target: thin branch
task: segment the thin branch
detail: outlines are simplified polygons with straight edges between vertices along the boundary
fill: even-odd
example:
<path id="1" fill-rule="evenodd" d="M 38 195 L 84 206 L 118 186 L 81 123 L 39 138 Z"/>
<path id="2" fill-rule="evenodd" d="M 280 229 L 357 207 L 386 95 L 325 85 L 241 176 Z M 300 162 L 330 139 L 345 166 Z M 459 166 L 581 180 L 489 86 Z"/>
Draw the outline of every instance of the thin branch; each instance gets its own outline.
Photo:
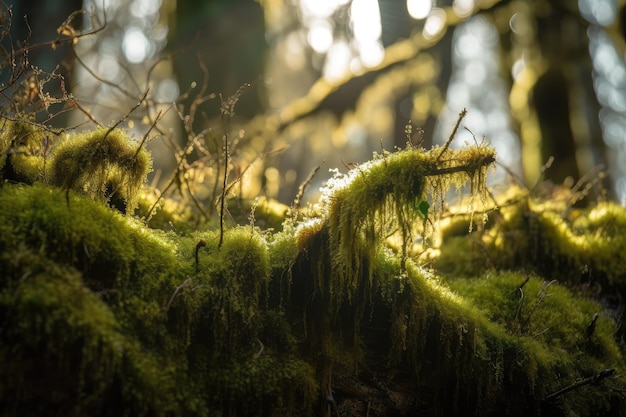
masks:
<path id="1" fill-rule="evenodd" d="M 172 295 L 169 300 L 166 307 L 166 312 L 170 307 L 173 301 L 176 296 L 182 289 L 191 284 L 192 280 L 192 278 L 187 278 L 182 284 L 177 287 Z"/>
<path id="2" fill-rule="evenodd" d="M 133 100 L 136 96 L 120 86 L 120 84 L 111 81 L 98 74 L 80 58 L 79 54 L 76 51 L 74 46 L 72 45 L 71 51 L 74 59 L 93 77 L 100 82 L 117 90 L 125 96 Z"/>
<path id="3" fill-rule="evenodd" d="M 294 204 L 292 208 L 294 221 L 296 218 L 298 212 L 300 208 L 302 198 L 306 189 L 313 179 L 321 167 L 325 164 L 325 160 L 324 160 L 314 168 L 309 174 L 303 183 L 299 186 L 297 195 L 294 200 Z"/>
<path id="4" fill-rule="evenodd" d="M 152 131 L 163 116 L 163 112 L 164 111 L 160 110 L 157 115 L 155 119 L 146 132 L 138 146 L 133 158 L 136 158 L 140 151 L 143 146 L 147 140 L 151 131 Z"/>
<path id="5" fill-rule="evenodd" d="M 460 172 L 465 172 L 473 170 L 483 166 L 487 166 L 494 162 L 495 158 L 492 156 L 488 156 L 481 160 L 468 165 L 459 165 L 450 167 L 438 168 L 433 169 L 430 171 L 423 174 L 425 176 L 439 176 L 448 174 L 452 174 Z"/>
<path id="6" fill-rule="evenodd" d="M 201 239 L 197 244 L 195 248 L 195 270 L 197 274 L 199 271 L 199 252 L 200 248 L 205 247 L 207 246 L 207 242 L 205 240 Z"/>
<path id="7" fill-rule="evenodd" d="M 228 174 L 228 158 L 229 154 L 228 147 L 228 135 L 229 134 L 225 133 L 224 138 L 224 165 L 223 186 L 221 195 L 220 208 L 220 236 L 218 246 L 218 251 L 221 247 L 223 242 L 224 228 L 224 217 L 226 190 Z"/>
<path id="8" fill-rule="evenodd" d="M 455 136 L 460 124 L 463 119 L 467 114 L 467 110 L 464 108 L 459 114 L 458 120 L 457 121 L 448 139 L 441 150 L 437 158 L 437 162 L 439 160 L 449 147 Z"/>
<path id="9" fill-rule="evenodd" d="M 225 194 L 228 195 L 231 191 L 234 186 L 240 182 L 245 174 L 253 165 L 258 159 L 262 160 L 269 156 L 282 151 L 286 148 L 282 147 L 280 148 L 271 150 L 264 153 L 256 156 L 237 176 L 236 178 L 227 185 Z"/>
<path id="10" fill-rule="evenodd" d="M 523 286 L 524 288 L 525 284 L 529 282 L 530 278 L 529 274 L 523 283 L 518 286 L 517 291 L 520 295 L 519 301 L 518 303 L 518 307 L 514 318 L 516 321 L 519 320 L 521 314 L 521 310 L 523 305 L 524 295 Z"/>
<path id="11" fill-rule="evenodd" d="M 151 89 L 147 88 L 142 96 L 141 96 L 139 101 L 120 119 L 113 125 L 108 129 L 104 136 L 105 139 L 117 126 L 118 126 L 126 120 L 127 120 L 131 113 L 133 113 L 145 100 L 150 90 Z"/>
<path id="12" fill-rule="evenodd" d="M 183 176 L 182 175 L 184 181 L 188 191 L 190 197 L 192 201 L 202 216 L 208 221 L 210 220 L 209 215 L 206 214 L 202 206 L 193 193 L 189 183 L 189 179 L 184 175 Z"/>
<path id="13" fill-rule="evenodd" d="M 589 377 L 565 387 L 545 397 L 544 401 L 549 402 L 568 392 L 586 385 L 590 384 L 594 384 L 606 378 L 614 375 L 616 371 L 612 369 L 606 369 L 593 376 Z"/>

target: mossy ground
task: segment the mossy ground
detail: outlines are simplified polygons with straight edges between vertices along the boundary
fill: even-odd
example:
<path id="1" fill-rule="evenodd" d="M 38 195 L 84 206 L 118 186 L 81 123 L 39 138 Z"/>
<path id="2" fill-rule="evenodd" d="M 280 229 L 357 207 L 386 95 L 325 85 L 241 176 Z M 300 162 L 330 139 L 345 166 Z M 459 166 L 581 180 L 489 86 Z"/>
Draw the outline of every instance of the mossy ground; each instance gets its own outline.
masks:
<path id="1" fill-rule="evenodd" d="M 462 234 L 444 233 L 439 253 L 430 260 L 434 268 L 421 267 L 411 254 L 417 236 L 432 239 L 442 197 L 448 188 L 469 182 L 476 195 L 484 197 L 484 174 L 494 158 L 492 149 L 477 146 L 468 151 L 409 149 L 381 157 L 330 183 L 321 216 L 296 225 L 287 219 L 281 232 L 268 233 L 250 225 L 226 229 L 223 236 L 211 229 L 168 232 L 148 228 L 144 222 L 114 210 L 84 189 L 62 184 L 60 189 L 37 180 L 28 185 L 5 182 L 0 189 L 0 413 L 7 416 L 188 416 L 415 415 L 558 415 L 624 415 L 626 407 L 620 388 L 624 386 L 623 345 L 615 338 L 616 317 L 584 288 L 600 285 L 602 295 L 623 293 L 622 263 L 615 261 L 622 251 L 626 209 L 608 203 L 574 215 L 546 208 L 526 196 L 498 209 L 480 233 L 466 234 L 473 220 L 466 219 Z M 615 375 L 547 400 L 552 393 L 607 369 L 615 369 Z M 395 235 L 400 243 L 394 252 L 384 241 Z M 587 327 L 598 312 L 593 332 Z"/>

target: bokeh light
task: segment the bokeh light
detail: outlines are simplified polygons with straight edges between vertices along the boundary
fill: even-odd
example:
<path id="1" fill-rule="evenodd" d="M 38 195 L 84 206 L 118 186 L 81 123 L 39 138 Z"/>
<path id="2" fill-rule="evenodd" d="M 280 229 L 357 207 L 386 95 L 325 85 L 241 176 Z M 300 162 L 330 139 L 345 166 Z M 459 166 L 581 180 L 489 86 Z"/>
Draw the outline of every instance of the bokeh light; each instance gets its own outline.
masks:
<path id="1" fill-rule="evenodd" d="M 333 27 L 328 21 L 324 20 L 314 21 L 308 32 L 307 41 L 316 53 L 324 53 L 329 50 L 333 43 Z"/>
<path id="2" fill-rule="evenodd" d="M 126 59 L 131 63 L 135 64 L 143 62 L 151 55 L 152 49 L 152 45 L 142 30 L 136 27 L 131 27 L 126 30 L 123 41 L 122 48 Z"/>
<path id="3" fill-rule="evenodd" d="M 476 0 L 453 0 L 453 10 L 456 15 L 460 17 L 466 17 L 470 16 L 476 6 Z"/>
<path id="4" fill-rule="evenodd" d="M 407 0 L 406 3 L 407 10 L 410 16 L 414 19 L 419 20 L 424 19 L 428 16 L 434 5 L 432 0 Z"/>
<path id="5" fill-rule="evenodd" d="M 341 148 L 356 159 L 369 156 L 380 142 L 390 143 L 401 122 L 432 123 L 429 130 L 436 130 L 434 142 L 445 142 L 461 108 L 470 110 L 465 122 L 480 142 L 484 136 L 497 148 L 499 161 L 516 173 L 522 172 L 522 153 L 519 136 L 528 139 L 524 133 L 533 132 L 539 141 L 542 134 L 537 126 L 523 125 L 522 118 L 532 118 L 531 89 L 546 69 L 538 39 L 542 32 L 536 13 L 525 1 L 502 5 L 499 12 L 476 11 L 487 6 L 476 0 L 406 0 L 393 5 L 375 0 L 295 0 L 291 2 L 259 1 L 267 13 L 265 39 L 268 45 L 266 73 L 259 75 L 268 109 L 281 115 L 278 120 L 286 120 L 295 113 L 290 104 L 308 95 L 327 94 L 335 88 L 345 88 L 344 82 L 360 77 L 369 81 L 358 86 L 361 91 L 344 115 L 334 108 L 324 121 L 325 132 L 314 144 L 303 146 L 321 153 L 324 146 Z M 85 0 L 86 7 L 95 10 L 97 15 L 115 16 L 111 33 L 95 42 L 87 37 L 80 42 L 85 62 L 120 85 L 132 89 L 133 85 L 159 56 L 168 40 L 169 20 L 161 15 L 176 8 L 172 0 L 133 0 L 125 3 L 118 0 Z M 616 19 L 618 3 L 614 0 L 577 0 L 580 13 L 591 25 L 588 31 L 590 62 L 593 66 L 593 87 L 601 108 L 598 119 L 606 145 L 611 148 L 609 164 L 617 188 L 626 181 L 618 181 L 626 172 L 626 70 L 623 53 L 612 44 L 610 30 Z M 150 88 L 160 103 L 173 102 L 181 93 L 171 68 L 155 72 Z M 114 103 L 120 97 L 114 85 L 95 86 L 89 98 L 110 94 Z M 414 67 L 394 74 L 386 66 L 395 59 L 389 50 L 405 54 L 399 64 Z M 311 133 L 299 125 L 289 139 L 281 138 L 283 144 L 299 139 L 313 141 Z M 470 132 L 460 130 L 457 145 L 475 141 Z M 421 42 L 433 46 L 437 54 L 422 50 L 412 57 Z M 303 175 L 295 168 L 296 173 L 282 183 L 297 184 Z M 268 146 L 267 139 L 258 139 L 257 151 L 262 152 Z M 228 93 L 219 85 L 211 85 L 212 91 Z M 618 192 L 620 201 L 626 201 L 625 188 Z M 90 75 L 83 75 L 78 82 L 84 86 Z M 263 167 L 266 182 L 278 177 L 266 173 Z M 96 118 L 108 121 L 115 118 L 105 115 Z M 570 29 L 575 23 L 563 21 Z M 451 49 L 439 49 L 440 43 Z M 405 24 L 404 33 L 398 28 Z"/>
<path id="6" fill-rule="evenodd" d="M 609 172 L 614 180 L 614 187 L 617 199 L 622 203 L 626 203 L 626 68 L 624 57 L 619 54 L 606 31 L 602 26 L 606 26 L 615 21 L 617 2 L 608 0 L 579 0 L 579 6 L 581 13 L 592 25 L 587 32 L 589 40 L 589 51 L 593 64 L 593 84 L 597 99 L 601 106 L 599 113 L 599 119 L 605 144 L 612 150 L 608 152 Z"/>
<path id="7" fill-rule="evenodd" d="M 429 14 L 424 25 L 423 34 L 424 32 L 424 37 L 428 39 L 436 37 L 444 28 L 446 23 L 446 15 L 445 11 L 439 8 L 433 8 Z"/>
<path id="8" fill-rule="evenodd" d="M 613 0 L 579 0 L 578 5 L 582 16 L 590 22 L 602 26 L 609 26 L 615 19 L 617 11 L 617 1 Z"/>
<path id="9" fill-rule="evenodd" d="M 484 136 L 497 150 L 499 160 L 509 171 L 519 173 L 521 168 L 520 161 L 520 147 L 518 135 L 513 131 L 507 95 L 508 88 L 500 73 L 498 64 L 499 50 L 499 37 L 496 29 L 485 17 L 475 16 L 454 30 L 452 58 L 453 69 L 446 96 L 447 106 L 438 123 L 437 141 L 443 143 L 448 138 L 451 127 L 455 123 L 461 109 L 467 108 L 468 114 L 463 124 L 471 129 L 471 133 L 466 130 L 458 131 L 456 140 L 451 146 L 463 146 L 476 140 L 480 142 Z M 500 167 L 492 179 L 495 182 L 501 181 L 506 173 Z"/>

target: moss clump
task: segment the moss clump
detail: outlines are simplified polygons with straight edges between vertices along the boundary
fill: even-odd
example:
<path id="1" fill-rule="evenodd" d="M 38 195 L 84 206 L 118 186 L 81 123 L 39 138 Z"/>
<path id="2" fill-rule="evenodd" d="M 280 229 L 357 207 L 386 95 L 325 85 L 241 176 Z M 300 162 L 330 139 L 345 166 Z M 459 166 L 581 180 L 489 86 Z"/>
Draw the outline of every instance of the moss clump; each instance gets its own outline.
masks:
<path id="1" fill-rule="evenodd" d="M 162 356 L 144 349 L 120 322 L 98 293 L 85 288 L 81 275 L 76 269 L 43 260 L 39 254 L 27 252 L 4 252 L 15 260 L 12 268 L 3 270 L 3 289 L 0 295 L 0 308 L 2 331 L 0 339 L 0 361 L 3 365 L 0 371 L 0 390 L 3 399 L 2 414 L 7 416 L 62 415 L 121 415 L 176 412 L 176 402 L 174 380 L 167 370 L 159 370 L 165 361 Z M 3 265 L 10 263 L 4 258 Z M 109 398 L 120 398 L 116 402 Z"/>
<path id="2" fill-rule="evenodd" d="M 505 330 L 511 339 L 529 354 L 524 365 L 527 370 L 538 369 L 533 378 L 533 388 L 536 395 L 539 389 L 543 398 L 570 384 L 595 375 L 605 369 L 622 369 L 624 358 L 613 337 L 615 326 L 613 319 L 605 314 L 594 320 L 594 315 L 604 310 L 600 304 L 574 294 L 561 284 L 554 281 L 546 281 L 534 276 L 511 272 L 491 273 L 472 279 L 450 280 L 451 287 L 478 308 L 485 317 Z M 557 400 L 556 404 L 542 404 L 544 409 L 550 408 L 554 412 L 554 407 L 566 415 L 593 415 L 607 413 L 610 408 L 611 391 L 604 388 L 591 385 Z M 591 333 L 588 327 L 593 320 L 595 328 Z"/>
<path id="3" fill-rule="evenodd" d="M 3 415 L 82 415 L 104 412 L 119 415 L 126 413 L 141 415 L 173 412 L 179 408 L 172 372 L 175 368 L 166 354 L 169 344 L 158 325 L 163 322 L 162 306 L 178 278 L 172 248 L 165 238 L 146 235 L 138 225 L 101 205 L 72 196 L 72 210 L 68 210 L 62 192 L 42 185 L 24 186 L 6 184 L 0 192 L 0 249 L 1 256 L 0 272 L 1 341 L 2 363 L 11 363 L 11 367 L 3 368 Z"/>
<path id="4" fill-rule="evenodd" d="M 587 209 L 574 209 L 570 205 L 552 201 L 547 202 L 533 197 L 525 190 L 517 190 L 500 198 L 498 202 L 499 207 L 489 214 L 492 219 L 482 231 L 463 236 L 452 234 L 444 229 L 442 233 L 443 238 L 439 253 L 435 257 L 435 266 L 440 272 L 451 275 L 479 275 L 485 270 L 490 268 L 532 271 L 550 280 L 555 279 L 586 290 L 603 294 L 618 293 L 626 296 L 625 270 L 621 259 L 626 246 L 623 230 L 626 224 L 626 209 L 614 203 L 604 202 Z M 461 265 L 459 259 L 465 260 Z"/>
<path id="5" fill-rule="evenodd" d="M 74 135 L 56 146 L 49 165 L 49 182 L 67 190 L 72 189 L 84 192 L 92 198 L 102 201 L 107 201 L 116 196 L 124 202 L 127 211 L 132 212 L 137 204 L 140 188 L 145 181 L 147 175 L 151 168 L 151 158 L 147 151 L 137 143 L 131 142 L 127 135 L 120 129 L 109 129 L 99 128 L 93 131 Z"/>
<path id="6" fill-rule="evenodd" d="M 332 297 L 344 295 L 349 297 L 358 286 L 364 270 L 373 271 L 373 265 L 366 265 L 376 258 L 375 253 L 385 242 L 385 237 L 395 233 L 399 234 L 402 259 L 406 259 L 408 251 L 413 249 L 413 240 L 418 232 L 425 236 L 443 208 L 444 196 L 452 186 L 459 188 L 469 183 L 471 196 L 476 199 L 484 198 L 486 172 L 495 160 L 495 150 L 486 146 L 477 146 L 459 150 L 434 148 L 428 152 L 423 149 L 411 148 L 393 153 L 385 153 L 343 175 L 337 173 L 324 190 L 323 201 L 323 213 L 329 236 L 328 255 L 332 261 L 329 289 Z"/>
<path id="7" fill-rule="evenodd" d="M 0 179 L 30 183 L 44 179 L 47 153 L 57 135 L 53 132 L 28 120 L 16 121 L 0 117 Z"/>
<path id="8" fill-rule="evenodd" d="M 586 211 L 575 211 L 568 216 L 564 216 L 551 210 L 545 210 L 538 204 L 533 209 L 537 214 L 541 239 L 538 243 L 557 268 L 566 267 L 569 271 L 581 273 L 585 269 L 592 271 L 594 276 L 601 279 L 603 285 L 622 287 L 626 287 L 626 267 L 621 260 L 622 254 L 626 252 L 626 237 L 623 232 L 626 225 L 626 211 L 623 207 L 611 202 L 603 202 Z"/>
<path id="9" fill-rule="evenodd" d="M 43 126 L 27 120 L 11 120 L 0 117 L 0 179 L 29 184 L 39 181 L 60 187 L 68 191 L 72 189 L 87 194 L 93 199 L 110 203 L 125 212 L 133 212 L 137 205 L 141 189 L 152 166 L 151 156 L 141 145 L 132 141 L 125 132 L 119 129 L 111 129 L 99 128 L 90 132 L 67 134 L 61 142 L 53 146 L 58 134 Z"/>

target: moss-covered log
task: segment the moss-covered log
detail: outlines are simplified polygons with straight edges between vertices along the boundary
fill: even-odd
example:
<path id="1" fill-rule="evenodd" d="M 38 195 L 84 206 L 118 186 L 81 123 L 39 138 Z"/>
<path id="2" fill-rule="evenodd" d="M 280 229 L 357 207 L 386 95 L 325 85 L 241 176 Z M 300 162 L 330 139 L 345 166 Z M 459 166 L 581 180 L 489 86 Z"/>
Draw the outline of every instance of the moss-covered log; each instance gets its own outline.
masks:
<path id="1" fill-rule="evenodd" d="M 109 208 L 101 198 L 90 198 L 88 174 L 74 176 L 84 187 L 62 182 L 57 189 L 42 175 L 16 185 L 14 177 L 0 187 L 0 412 L 7 416 L 327 416 L 457 415 L 464 416 L 622 415 L 626 409 L 620 389 L 624 384 L 623 346 L 615 337 L 615 321 L 609 307 L 580 286 L 572 273 L 588 267 L 587 281 L 621 291 L 621 263 L 612 261 L 620 252 L 626 209 L 606 203 L 586 212 L 546 210 L 539 201 L 524 197 L 493 211 L 480 233 L 467 234 L 473 222 L 469 217 L 448 225 L 441 238 L 435 233 L 447 189 L 468 184 L 474 207 L 485 201 L 484 175 L 496 156 L 486 145 L 464 149 L 409 149 L 381 155 L 345 175 L 336 175 L 323 192 L 318 216 L 302 223 L 287 219 L 281 232 L 269 233 L 248 225 L 227 229 L 219 246 L 220 232 L 209 228 L 176 233 L 148 228 L 142 221 Z M 416 252 L 419 242 L 442 240 L 438 251 Z M 64 154 L 61 145 L 49 155 L 51 161 Z M 434 269 L 419 263 L 428 254 Z M 587 379 L 595 384 L 576 384 Z"/>

